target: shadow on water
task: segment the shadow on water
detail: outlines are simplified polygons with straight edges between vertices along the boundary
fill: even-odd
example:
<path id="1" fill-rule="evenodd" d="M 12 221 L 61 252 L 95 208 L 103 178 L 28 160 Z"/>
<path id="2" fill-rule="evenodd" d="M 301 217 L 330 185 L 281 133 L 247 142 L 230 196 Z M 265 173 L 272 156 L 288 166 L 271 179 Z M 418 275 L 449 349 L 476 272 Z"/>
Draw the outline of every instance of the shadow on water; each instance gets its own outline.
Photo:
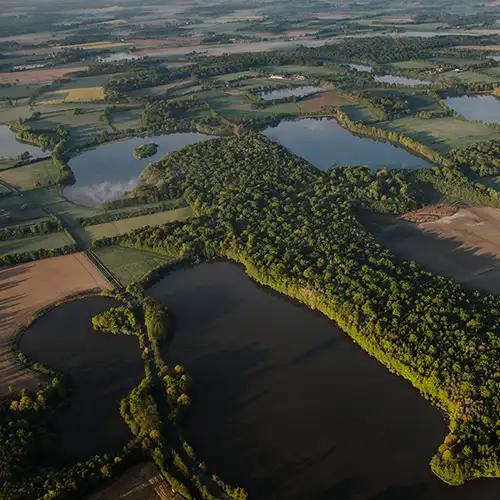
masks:
<path id="1" fill-rule="evenodd" d="M 164 355 L 167 362 L 183 364 L 194 380 L 194 402 L 186 427 L 186 437 L 208 468 L 230 483 L 245 486 L 253 500 L 286 500 L 491 500 L 500 496 L 500 482 L 474 482 L 462 488 L 450 488 L 433 476 L 427 464 L 448 431 L 442 415 L 415 391 L 409 383 L 391 374 L 380 364 L 365 353 L 325 317 L 258 286 L 245 277 L 242 268 L 224 261 L 174 272 L 149 290 L 149 294 L 164 301 L 175 315 L 176 336 Z"/>
<path id="2" fill-rule="evenodd" d="M 144 369 L 137 338 L 132 336 L 108 334 L 94 331 L 91 322 L 93 316 L 117 304 L 116 300 L 104 297 L 89 297 L 64 304 L 49 312 L 34 323 L 21 338 L 20 347 L 25 354 L 37 361 L 71 376 L 73 392 L 68 409 L 61 412 L 55 425 L 59 443 L 54 460 L 71 461 L 89 458 L 97 453 L 111 452 L 123 446 L 131 437 L 130 431 L 119 413 L 120 400 L 138 384 L 144 373 Z"/>

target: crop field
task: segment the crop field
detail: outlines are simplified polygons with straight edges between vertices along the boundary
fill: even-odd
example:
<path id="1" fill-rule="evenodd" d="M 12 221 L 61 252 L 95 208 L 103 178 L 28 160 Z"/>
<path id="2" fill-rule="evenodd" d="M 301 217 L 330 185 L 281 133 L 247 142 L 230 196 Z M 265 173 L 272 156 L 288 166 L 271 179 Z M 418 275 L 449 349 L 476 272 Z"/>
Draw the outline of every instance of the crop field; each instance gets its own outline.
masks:
<path id="1" fill-rule="evenodd" d="M 323 92 L 302 100 L 297 103 L 302 113 L 309 113 L 318 111 L 325 106 L 341 106 L 353 103 L 353 99 L 349 97 L 341 92 L 332 90 L 330 91 Z"/>
<path id="2" fill-rule="evenodd" d="M 66 75 L 71 76 L 71 72 L 87 70 L 88 66 L 77 66 L 79 67 L 67 68 L 51 68 L 26 71 L 8 72 L 4 72 L 0 73 L 0 84 L 19 84 L 23 85 L 32 84 L 38 84 L 51 82 L 54 80 L 62 78 Z"/>
<path id="3" fill-rule="evenodd" d="M 127 107 L 123 106 L 116 109 L 111 113 L 110 119 L 110 123 L 115 127 L 121 129 L 138 128 L 142 126 L 142 121 L 141 117 L 143 108 L 140 106 Z"/>
<path id="4" fill-rule="evenodd" d="M 54 167 L 51 159 L 50 158 L 38 162 L 2 171 L 0 171 L 0 180 L 1 180 L 20 190 L 29 190 L 37 187 L 49 185 L 55 183 L 59 174 L 58 170 Z"/>
<path id="5" fill-rule="evenodd" d="M 5 254 L 12 254 L 24 252 L 30 252 L 42 249 L 50 249 L 59 248 L 73 243 L 65 232 L 59 232 L 43 235 L 31 236 L 15 240 L 0 241 L 0 253 Z"/>
<path id="6" fill-rule="evenodd" d="M 191 80 L 186 80 L 184 81 L 176 82 L 168 84 L 151 87 L 129 92 L 130 95 L 145 97 L 160 97 L 165 96 L 171 94 L 174 89 L 184 89 L 192 84 Z"/>
<path id="7" fill-rule="evenodd" d="M 135 500 L 175 500 L 177 497 L 172 494 L 170 486 L 163 478 L 152 462 L 138 465 L 126 470 L 123 474 L 103 489 L 84 498 L 84 500 L 106 500 L 110 499 Z"/>
<path id="8" fill-rule="evenodd" d="M 159 226 L 175 220 L 183 220 L 193 215 L 192 209 L 188 207 L 177 209 L 125 219 L 86 227 L 83 230 L 88 238 L 93 239 L 116 236 L 144 226 Z"/>
<path id="9" fill-rule="evenodd" d="M 16 85 L 9 87 L 0 87 L 0 100 L 8 98 L 13 99 L 17 99 L 28 98 L 33 94 L 36 89 L 33 87 L 25 85 Z"/>
<path id="10" fill-rule="evenodd" d="M 66 89 L 61 89 L 44 94 L 44 100 L 39 103 L 40 104 L 51 105 L 49 104 L 71 103 L 88 102 L 103 101 L 105 98 L 104 87 L 100 86 L 99 87 L 77 88 L 65 90 Z"/>
<path id="11" fill-rule="evenodd" d="M 370 214 L 365 222 L 368 228 L 382 244 L 390 248 L 402 258 L 415 261 L 432 272 L 455 279 L 465 286 L 489 293 L 500 294 L 500 214 L 500 210 L 486 207 L 470 207 L 433 221 L 415 224 L 391 215 Z"/>
<path id="12" fill-rule="evenodd" d="M 10 345 L 14 331 L 30 318 L 34 312 L 70 294 L 97 288 L 109 289 L 110 285 L 84 254 L 78 253 L 70 255 L 36 261 L 8 268 L 0 269 L 0 301 L 2 305 L 0 328 L 0 393 L 6 393 L 9 385 L 33 389 L 37 387 L 38 381 L 34 373 L 26 370 L 14 361 Z"/>
<path id="13" fill-rule="evenodd" d="M 148 271 L 160 265 L 168 264 L 171 260 L 166 256 L 154 253 L 119 246 L 105 247 L 93 251 L 101 261 L 120 282 L 124 286 L 134 281 L 139 279 Z"/>
<path id="14" fill-rule="evenodd" d="M 373 123 L 375 120 L 370 110 L 364 106 L 360 104 L 350 104 L 342 106 L 341 108 L 347 115 L 351 120 L 356 121 L 362 122 L 366 124 Z"/>
<path id="15" fill-rule="evenodd" d="M 441 153 L 445 153 L 454 148 L 462 148 L 479 141 L 486 141 L 500 138 L 500 133 L 479 123 L 471 122 L 450 117 L 427 119 L 421 119 L 413 116 L 409 116 L 391 121 L 377 123 L 376 127 L 379 127 L 404 134 L 416 140 Z"/>
<path id="16" fill-rule="evenodd" d="M 37 208 L 27 200 L 20 196 L 16 195 L 12 195 L 4 198 L 0 198 L 0 208 L 10 214 L 10 224 L 15 224 L 26 221 L 42 218 L 47 216 L 47 214 L 38 208 Z"/>
<path id="17" fill-rule="evenodd" d="M 500 82 L 500 75 L 492 76 L 488 74 L 470 71 L 464 71 L 462 72 L 449 72 L 444 74 L 443 76 L 450 79 L 457 81 L 463 81 L 469 83 L 489 84 L 492 83 Z"/>
<path id="18" fill-rule="evenodd" d="M 460 67 L 469 66 L 480 66 L 484 63 L 478 59 L 470 58 L 465 58 L 449 56 L 437 56 L 432 58 L 432 62 L 439 64 L 443 64 L 447 65 Z"/>
<path id="19" fill-rule="evenodd" d="M 11 121 L 15 120 L 19 118 L 26 118 L 32 114 L 32 111 L 28 103 L 28 99 L 22 99 L 17 101 L 15 105 L 12 105 L 0 102 L 0 124 L 5 124 Z"/>
<path id="20" fill-rule="evenodd" d="M 94 42 L 86 43 L 71 45 L 63 45 L 59 48 L 66 49 L 80 49 L 85 50 L 100 49 L 121 48 L 125 48 L 131 45 L 131 43 L 103 41 L 99 42 Z"/>

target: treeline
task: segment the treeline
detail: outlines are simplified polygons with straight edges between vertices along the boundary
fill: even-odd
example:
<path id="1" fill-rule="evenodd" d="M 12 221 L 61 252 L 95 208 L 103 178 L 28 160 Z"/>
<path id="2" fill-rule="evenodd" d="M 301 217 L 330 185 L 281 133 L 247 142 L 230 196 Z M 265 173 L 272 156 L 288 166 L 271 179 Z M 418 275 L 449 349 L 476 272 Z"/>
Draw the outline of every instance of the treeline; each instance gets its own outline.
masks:
<path id="1" fill-rule="evenodd" d="M 107 83 L 106 89 L 116 90 L 121 92 L 139 89 L 152 86 L 161 85 L 170 82 L 173 77 L 169 69 L 162 66 L 155 66 L 110 76 Z"/>
<path id="2" fill-rule="evenodd" d="M 354 213 L 357 206 L 370 206 L 372 184 L 369 172 L 349 168 L 320 172 L 262 136 L 247 134 L 243 138 L 219 139 L 199 143 L 167 155 L 157 168 L 164 173 L 162 181 L 172 184 L 171 188 L 185 193 L 187 201 L 203 218 L 174 222 L 161 228 L 142 228 L 118 238 L 105 240 L 102 244 L 119 243 L 136 248 L 147 248 L 175 258 L 191 261 L 228 257 L 244 264 L 254 279 L 321 311 L 336 322 L 366 350 L 395 372 L 406 378 L 425 395 L 448 413 L 450 432 L 431 461 L 432 470 L 447 483 L 456 484 L 478 477 L 500 477 L 500 467 L 496 459 L 500 446 L 496 423 L 500 418 L 500 365 L 498 312 L 500 308 L 500 298 L 464 290 L 452 280 L 430 274 L 414 263 L 400 260 L 375 240 L 356 219 Z M 394 175 L 376 174 L 378 201 L 372 205 L 381 209 L 418 203 L 418 192 L 425 182 L 410 171 L 401 175 L 414 175 L 408 190 Z M 455 178 L 456 170 L 444 167 L 418 171 L 430 177 Z M 386 200 L 389 192 L 394 200 Z"/>
<path id="3" fill-rule="evenodd" d="M 377 96 L 365 93 L 360 97 L 360 102 L 368 107 L 378 119 L 385 121 L 385 120 L 396 119 L 401 117 L 410 113 L 409 102 L 405 99 L 396 95 L 387 95 Z"/>
<path id="4" fill-rule="evenodd" d="M 17 264 L 24 263 L 41 259 L 55 257 L 77 252 L 78 248 L 77 244 L 70 244 L 62 247 L 50 249 L 40 249 L 27 252 L 23 252 L 12 254 L 4 254 L 0 255 L 0 267 L 10 266 Z"/>
<path id="5" fill-rule="evenodd" d="M 0 241 L 4 241 L 14 239 L 18 239 L 36 235 L 40 235 L 58 232 L 63 230 L 62 224 L 59 220 L 54 218 L 54 219 L 45 220 L 31 224 L 7 227 L 0 230 Z"/>
<path id="6" fill-rule="evenodd" d="M 471 173 L 473 172 L 481 177 L 500 174 L 500 140 L 494 139 L 490 141 L 476 143 L 463 148 L 454 149 L 448 153 L 448 159 L 466 173 Z"/>

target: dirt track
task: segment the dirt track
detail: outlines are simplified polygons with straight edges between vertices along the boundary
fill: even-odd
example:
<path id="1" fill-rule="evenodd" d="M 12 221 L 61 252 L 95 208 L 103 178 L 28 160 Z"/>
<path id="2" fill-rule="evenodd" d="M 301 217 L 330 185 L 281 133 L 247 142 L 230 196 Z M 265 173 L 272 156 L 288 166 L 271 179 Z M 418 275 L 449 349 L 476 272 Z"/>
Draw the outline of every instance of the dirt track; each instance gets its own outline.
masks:
<path id="1" fill-rule="evenodd" d="M 500 210 L 486 207 L 462 208 L 452 215 L 445 216 L 437 220 L 415 224 L 400 217 L 377 214 L 370 214 L 364 221 L 366 226 L 383 245 L 393 250 L 395 254 L 405 259 L 415 261 L 434 273 L 452 278 L 467 287 L 495 294 L 500 294 Z"/>
<path id="2" fill-rule="evenodd" d="M 29 319 L 34 312 L 68 295 L 95 288 L 109 289 L 110 285 L 84 254 L 80 253 L 32 262 L 0 270 L 0 394 L 5 393 L 10 385 L 32 389 L 37 387 L 38 381 L 32 373 L 21 368 L 13 359 L 10 343 L 17 328 Z"/>

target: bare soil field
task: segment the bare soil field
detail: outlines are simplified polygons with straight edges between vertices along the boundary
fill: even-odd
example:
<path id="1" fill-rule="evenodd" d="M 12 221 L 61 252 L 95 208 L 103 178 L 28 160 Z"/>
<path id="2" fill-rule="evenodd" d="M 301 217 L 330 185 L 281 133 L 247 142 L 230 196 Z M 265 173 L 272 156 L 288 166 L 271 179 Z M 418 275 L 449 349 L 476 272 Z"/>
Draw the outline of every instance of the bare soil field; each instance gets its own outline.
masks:
<path id="1" fill-rule="evenodd" d="M 68 295 L 95 288 L 109 289 L 110 285 L 84 254 L 80 253 L 32 262 L 0 270 L 0 394 L 5 393 L 10 385 L 32 389 L 37 387 L 38 381 L 33 373 L 21 368 L 13 359 L 10 343 L 17 328 L 27 321 L 36 311 Z"/>
<path id="2" fill-rule="evenodd" d="M 481 45 L 479 46 L 467 45 L 456 47 L 459 49 L 464 49 L 482 51 L 500 51 L 500 45 L 498 44 L 496 45 Z"/>
<path id="3" fill-rule="evenodd" d="M 416 224 L 398 216 L 378 214 L 371 214 L 361 217 L 368 230 L 372 232 L 378 241 L 403 259 L 415 261 L 431 272 L 454 279 L 466 287 L 492 294 L 500 294 L 500 210 L 486 207 L 461 208 L 451 215 L 447 215 Z"/>
<path id="4" fill-rule="evenodd" d="M 298 103 L 301 112 L 306 113 L 319 111 L 323 106 L 340 106 L 348 104 L 353 104 L 354 100 L 342 93 L 334 90 L 322 92 L 313 96 L 310 98 L 302 100 Z"/>
<path id="5" fill-rule="evenodd" d="M 0 73 L 0 83 L 5 84 L 5 83 L 34 84 L 49 82 L 61 78 L 65 75 L 70 75 L 72 72 L 88 70 L 88 66 L 79 66 L 81 67 L 65 68 L 52 68 L 28 71 L 8 72 Z"/>
<path id="6" fill-rule="evenodd" d="M 440 204 L 433 205 L 411 212 L 406 213 L 402 217 L 405 221 L 416 223 L 418 224 L 430 222 L 434 222 L 444 217 L 453 215 L 457 212 L 457 208 L 451 206 L 446 204 L 438 203 Z"/>
<path id="7" fill-rule="evenodd" d="M 83 500 L 106 500 L 110 499 L 137 500 L 173 500 L 179 497 L 172 493 L 171 488 L 158 471 L 152 462 L 138 465 L 129 469 L 120 477 L 98 492 L 88 496 Z"/>

